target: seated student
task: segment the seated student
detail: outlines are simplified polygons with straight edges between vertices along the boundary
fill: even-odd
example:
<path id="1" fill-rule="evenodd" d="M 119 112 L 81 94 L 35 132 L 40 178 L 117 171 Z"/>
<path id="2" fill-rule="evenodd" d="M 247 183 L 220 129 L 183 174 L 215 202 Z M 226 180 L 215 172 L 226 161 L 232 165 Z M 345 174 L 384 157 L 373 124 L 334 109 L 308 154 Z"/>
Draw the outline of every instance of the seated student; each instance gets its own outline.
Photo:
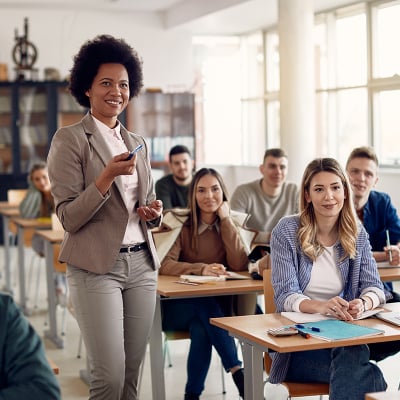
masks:
<path id="1" fill-rule="evenodd" d="M 353 192 L 353 199 L 357 214 L 360 220 L 363 224 L 368 234 L 374 258 L 378 262 L 387 261 L 392 265 L 397 267 L 400 263 L 400 219 L 396 210 L 388 194 L 373 189 L 378 180 L 378 159 L 373 149 L 369 147 L 360 147 L 354 149 L 349 156 L 346 165 L 347 172 Z M 400 295 L 393 291 L 393 286 L 392 282 L 383 282 L 384 288 L 388 291 L 387 302 L 400 301 Z M 388 233 L 391 246 L 387 247 L 387 231 Z"/>
<path id="2" fill-rule="evenodd" d="M 158 180 L 155 185 L 156 197 L 163 201 L 164 210 L 175 208 L 187 208 L 188 202 L 188 194 L 189 186 L 192 180 L 193 174 L 194 163 L 189 150 L 185 145 L 177 145 L 172 147 L 169 153 L 169 166 L 171 173 Z"/>
<path id="3" fill-rule="evenodd" d="M 230 270 L 241 271 L 247 270 L 248 259 L 243 243 L 236 227 L 230 215 L 225 186 L 220 175 L 213 169 L 203 168 L 196 173 L 189 188 L 189 214 L 171 248 L 161 263 L 160 274 L 169 275 L 177 275 L 186 274 L 217 276 L 226 274 L 226 269 Z M 244 397 L 243 373 L 233 338 L 225 331 L 209 324 L 209 318 L 226 316 L 224 300 L 229 296 L 215 297 L 193 298 L 174 300 L 170 300 L 162 304 L 164 330 L 186 330 L 190 332 L 191 342 L 187 365 L 187 379 L 185 391 L 185 400 L 197 400 L 204 389 L 204 384 L 211 360 L 212 346 L 216 349 L 226 370 L 231 372 L 232 376 L 242 398 Z M 253 296 L 249 310 L 255 310 L 255 296 Z"/>
<path id="4" fill-rule="evenodd" d="M 56 400 L 61 399 L 59 384 L 47 360 L 42 343 L 40 338 L 18 308 L 11 297 L 0 292 L 0 398 L 10 400 Z"/>
<path id="5" fill-rule="evenodd" d="M 25 197 L 22 201 L 19 207 L 20 214 L 24 218 L 38 218 L 51 217 L 51 215 L 54 211 L 54 200 L 51 192 L 51 188 L 46 162 L 37 162 L 31 167 L 29 174 L 29 188 Z M 60 304 L 65 305 L 66 301 L 66 280 L 64 274 L 56 274 L 56 292 L 57 298 Z M 44 239 L 35 233 L 32 238 L 32 247 L 35 252 L 41 256 L 44 256 Z"/>
<path id="6" fill-rule="evenodd" d="M 331 158 L 314 159 L 305 169 L 300 188 L 300 214 L 282 218 L 272 232 L 271 241 L 272 282 L 274 290 L 274 298 L 278 312 L 291 311 L 329 315 L 340 320 L 350 321 L 361 315 L 363 311 L 372 309 L 385 302 L 385 296 L 376 265 L 370 249 L 367 233 L 357 219 L 352 202 L 352 194 L 348 179 L 338 162 Z M 330 398 L 337 400 L 364 400 L 365 393 L 384 391 L 387 386 L 379 367 L 368 360 L 378 361 L 398 352 L 400 348 L 400 341 L 309 351 L 297 352 L 286 354 L 272 353 L 272 366 L 269 381 L 277 384 L 284 380 L 300 382 L 321 382 L 330 384 Z M 307 369 L 298 367 L 307 364 Z"/>

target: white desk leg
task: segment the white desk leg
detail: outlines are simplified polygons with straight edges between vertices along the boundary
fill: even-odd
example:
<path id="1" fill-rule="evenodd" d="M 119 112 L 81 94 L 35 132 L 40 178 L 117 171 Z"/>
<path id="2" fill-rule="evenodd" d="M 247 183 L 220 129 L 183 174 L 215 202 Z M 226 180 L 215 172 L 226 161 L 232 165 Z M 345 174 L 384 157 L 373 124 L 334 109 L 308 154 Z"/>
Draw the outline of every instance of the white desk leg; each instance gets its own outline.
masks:
<path id="1" fill-rule="evenodd" d="M 152 396 L 153 400 L 165 400 L 165 384 L 164 369 L 162 345 L 162 336 L 161 313 L 160 296 L 157 295 L 156 306 L 154 317 L 153 325 L 150 336 L 150 357 L 151 369 L 152 391 Z"/>
<path id="2" fill-rule="evenodd" d="M 20 298 L 20 306 L 22 310 L 25 315 L 30 315 L 30 311 L 27 306 L 26 292 L 25 267 L 25 262 L 24 235 L 24 231 L 22 227 L 18 226 L 17 230 L 18 238 L 18 266 L 19 276 Z"/>
<path id="3" fill-rule="evenodd" d="M 58 335 L 57 322 L 57 317 L 56 310 L 57 312 L 56 297 L 56 292 L 54 276 L 54 272 L 53 255 L 54 255 L 52 243 L 45 239 L 46 272 L 47 288 L 48 307 L 49 321 L 49 329 L 44 332 L 45 337 L 52 341 L 58 348 L 64 348 L 64 340 Z"/>
<path id="4" fill-rule="evenodd" d="M 244 362 L 245 386 L 245 400 L 264 400 L 263 387 L 263 371 L 262 367 L 263 359 L 263 351 L 255 347 L 248 343 L 244 342 L 242 344 L 242 350 Z"/>
<path id="5" fill-rule="evenodd" d="M 2 216 L 3 228 L 4 251 L 4 259 L 5 263 L 4 267 L 5 281 L 5 285 L 3 289 L 6 292 L 12 295 L 13 293 L 11 282 L 11 260 L 10 253 L 9 230 L 9 224 L 10 218 L 4 215 Z"/>

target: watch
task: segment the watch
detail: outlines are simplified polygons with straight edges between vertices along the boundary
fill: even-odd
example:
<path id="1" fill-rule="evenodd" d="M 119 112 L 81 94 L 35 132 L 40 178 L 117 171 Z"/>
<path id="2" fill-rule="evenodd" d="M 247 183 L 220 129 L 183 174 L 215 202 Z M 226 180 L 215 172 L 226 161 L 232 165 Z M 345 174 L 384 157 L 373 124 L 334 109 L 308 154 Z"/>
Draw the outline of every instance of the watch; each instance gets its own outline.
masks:
<path id="1" fill-rule="evenodd" d="M 370 309 L 367 307 L 368 303 L 368 302 L 365 298 L 361 297 L 360 298 L 363 304 L 364 311 L 368 311 Z"/>

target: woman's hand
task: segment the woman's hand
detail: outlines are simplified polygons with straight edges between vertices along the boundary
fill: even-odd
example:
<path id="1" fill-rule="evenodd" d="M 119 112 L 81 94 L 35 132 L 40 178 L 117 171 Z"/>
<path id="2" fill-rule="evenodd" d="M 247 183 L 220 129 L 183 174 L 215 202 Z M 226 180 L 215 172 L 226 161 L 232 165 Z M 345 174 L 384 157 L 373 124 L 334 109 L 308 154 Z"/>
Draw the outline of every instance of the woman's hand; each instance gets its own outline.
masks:
<path id="1" fill-rule="evenodd" d="M 326 302 L 323 303 L 320 313 L 331 316 L 340 320 L 353 320 L 353 316 L 349 313 L 349 303 L 345 300 L 339 296 L 335 296 Z"/>
<path id="2" fill-rule="evenodd" d="M 351 316 L 355 319 L 360 318 L 364 311 L 364 306 L 362 300 L 358 298 L 357 299 L 351 300 L 349 303 L 349 309 L 348 311 Z"/>
<path id="3" fill-rule="evenodd" d="M 131 175 L 134 171 L 136 164 L 136 155 L 131 158 L 130 160 L 126 160 L 130 152 L 126 152 L 113 157 L 107 164 L 101 173 L 97 178 L 95 182 L 96 186 L 103 196 L 105 195 L 111 186 L 115 178 L 120 175 Z"/>
<path id="4" fill-rule="evenodd" d="M 202 275 L 213 276 L 227 275 L 226 270 L 225 265 L 217 263 L 212 263 L 214 264 L 209 264 L 204 267 L 202 271 Z"/>
<path id="5" fill-rule="evenodd" d="M 229 217 L 230 213 L 230 209 L 228 204 L 225 200 L 217 210 L 217 214 L 221 220 L 225 218 Z"/>
<path id="6" fill-rule="evenodd" d="M 161 200 L 154 200 L 154 201 L 149 204 L 150 205 L 142 206 L 137 208 L 137 212 L 141 219 L 147 222 L 155 219 L 161 216 L 163 209 L 163 204 Z"/>

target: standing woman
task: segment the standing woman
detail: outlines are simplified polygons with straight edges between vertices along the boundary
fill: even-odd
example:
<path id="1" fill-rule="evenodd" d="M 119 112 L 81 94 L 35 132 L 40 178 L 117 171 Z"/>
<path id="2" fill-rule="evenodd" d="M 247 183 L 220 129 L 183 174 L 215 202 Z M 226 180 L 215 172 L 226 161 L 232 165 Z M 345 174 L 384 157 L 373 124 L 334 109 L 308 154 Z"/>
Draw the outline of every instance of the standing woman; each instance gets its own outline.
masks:
<path id="1" fill-rule="evenodd" d="M 67 275 L 71 299 L 87 350 L 90 367 L 90 399 L 115 400 L 120 399 L 138 399 L 137 386 L 140 365 L 144 357 L 146 346 L 154 315 L 158 260 L 150 230 L 161 222 L 162 202 L 155 199 L 148 147 L 143 137 L 128 131 L 117 119 L 132 97 L 138 95 L 142 85 L 142 63 L 134 49 L 123 40 L 105 34 L 85 42 L 74 59 L 70 80 L 70 91 L 79 104 L 90 109 L 87 115 L 77 124 L 59 129 L 54 136 L 48 156 L 49 173 L 58 217 L 66 232 L 59 259 L 67 264 Z M 144 146 L 129 160 L 128 153 L 139 145 Z"/>
<path id="2" fill-rule="evenodd" d="M 300 215 L 283 218 L 273 230 L 271 244 L 272 282 L 274 289 L 274 297 L 278 312 L 291 311 L 329 315 L 340 320 L 350 321 L 360 316 L 364 310 L 370 310 L 385 302 L 385 297 L 375 261 L 372 255 L 366 231 L 357 219 L 353 206 L 352 195 L 347 177 L 337 161 L 331 158 L 323 158 L 312 161 L 307 167 L 303 176 L 300 191 Z M 302 382 L 322 382 L 330 384 L 330 398 L 337 400 L 364 400 L 365 393 L 384 391 L 387 385 L 378 366 L 369 362 L 370 359 L 378 361 L 397 352 L 399 348 L 399 342 L 390 342 L 293 353 L 287 354 L 271 353 L 273 361 L 269 382 L 278 383 L 284 380 Z M 307 369 L 298 367 L 307 364 Z"/>

